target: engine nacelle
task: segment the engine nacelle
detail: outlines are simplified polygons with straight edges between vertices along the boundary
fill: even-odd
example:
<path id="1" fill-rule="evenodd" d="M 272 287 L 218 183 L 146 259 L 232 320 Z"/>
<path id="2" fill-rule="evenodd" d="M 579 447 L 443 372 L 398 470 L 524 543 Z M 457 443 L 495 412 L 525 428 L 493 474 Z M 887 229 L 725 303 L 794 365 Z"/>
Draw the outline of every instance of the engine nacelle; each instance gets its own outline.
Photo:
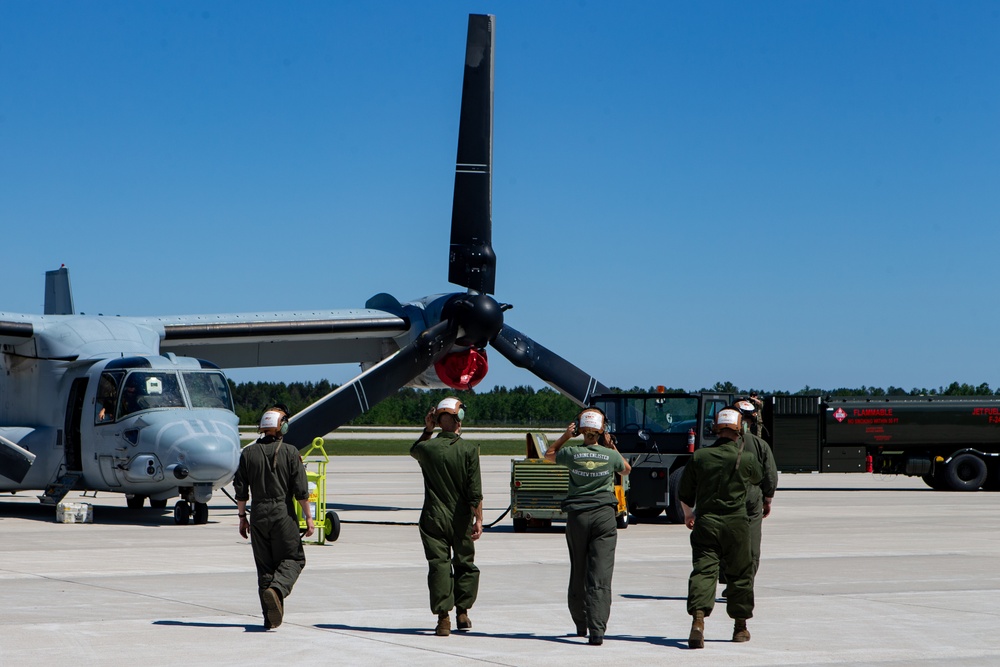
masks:
<path id="1" fill-rule="evenodd" d="M 413 380 L 408 386 L 417 388 L 432 389 L 452 388 L 458 390 L 467 390 L 476 386 L 488 374 L 488 362 L 485 350 L 478 350 L 474 348 L 463 348 L 451 351 L 435 364 Z"/>

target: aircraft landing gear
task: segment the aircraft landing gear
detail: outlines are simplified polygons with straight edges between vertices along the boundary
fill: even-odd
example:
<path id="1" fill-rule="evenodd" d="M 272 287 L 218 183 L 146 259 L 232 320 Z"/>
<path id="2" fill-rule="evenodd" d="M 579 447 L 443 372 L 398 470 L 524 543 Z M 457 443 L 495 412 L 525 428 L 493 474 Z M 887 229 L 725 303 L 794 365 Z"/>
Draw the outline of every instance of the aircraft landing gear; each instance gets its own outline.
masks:
<path id="1" fill-rule="evenodd" d="M 180 500 L 175 504 L 174 511 L 174 520 L 176 525 L 187 525 L 190 523 L 197 525 L 207 523 L 209 512 L 207 504 L 198 502 L 190 503 L 185 500 Z"/>
<path id="2" fill-rule="evenodd" d="M 146 497 L 142 495 L 137 495 L 127 494 L 126 499 L 127 507 L 131 510 L 137 510 L 142 509 L 145 501 Z"/>
<path id="3" fill-rule="evenodd" d="M 174 510 L 174 520 L 176 525 L 186 525 L 190 522 L 191 512 L 190 504 L 184 500 L 180 500 L 175 503 Z"/>

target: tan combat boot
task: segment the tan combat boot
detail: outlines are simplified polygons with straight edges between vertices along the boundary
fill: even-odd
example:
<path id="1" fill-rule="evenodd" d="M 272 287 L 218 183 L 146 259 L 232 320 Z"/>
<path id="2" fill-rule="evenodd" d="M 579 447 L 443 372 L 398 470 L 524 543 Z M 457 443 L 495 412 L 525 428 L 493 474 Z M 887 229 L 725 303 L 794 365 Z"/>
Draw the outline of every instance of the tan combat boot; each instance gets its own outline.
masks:
<path id="1" fill-rule="evenodd" d="M 696 611 L 693 615 L 692 625 L 688 641 L 690 649 L 699 649 L 704 648 L 704 611 Z"/>
<path id="2" fill-rule="evenodd" d="M 735 619 L 733 636 L 732 641 L 735 642 L 747 642 L 750 640 L 751 636 L 747 628 L 746 619 Z"/>
<path id="3" fill-rule="evenodd" d="M 265 617 L 265 626 L 267 629 L 276 628 L 281 625 L 283 618 L 283 605 L 281 593 L 271 586 L 262 591 L 261 596 L 266 610 Z"/>
<path id="4" fill-rule="evenodd" d="M 451 629 L 450 617 L 448 612 L 439 613 L 438 622 L 434 633 L 438 636 L 449 636 Z"/>
<path id="5" fill-rule="evenodd" d="M 467 630 L 472 628 L 472 623 L 466 610 L 457 606 L 456 613 L 457 630 Z"/>

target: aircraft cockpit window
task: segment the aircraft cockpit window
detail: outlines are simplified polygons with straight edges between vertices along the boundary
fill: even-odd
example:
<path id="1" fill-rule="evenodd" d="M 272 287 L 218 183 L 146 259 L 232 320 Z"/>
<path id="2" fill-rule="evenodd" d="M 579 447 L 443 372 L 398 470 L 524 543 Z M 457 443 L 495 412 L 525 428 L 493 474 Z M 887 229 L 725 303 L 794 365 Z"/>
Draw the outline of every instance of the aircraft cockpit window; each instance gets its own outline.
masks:
<path id="1" fill-rule="evenodd" d="M 117 373 L 105 372 L 100 376 L 95 404 L 95 423 L 104 423 L 113 421 L 115 416 L 115 407 L 117 403 L 120 384 L 125 374 L 121 372 Z"/>
<path id="2" fill-rule="evenodd" d="M 184 407 L 184 401 L 176 373 L 160 371 L 134 371 L 127 376 L 123 389 L 118 414 L 119 418 L 145 409 Z"/>
<path id="3" fill-rule="evenodd" d="M 223 374 L 218 372 L 201 371 L 199 372 L 183 372 L 182 374 L 191 402 L 191 408 L 217 408 L 232 410 L 233 406 L 228 382 Z"/>

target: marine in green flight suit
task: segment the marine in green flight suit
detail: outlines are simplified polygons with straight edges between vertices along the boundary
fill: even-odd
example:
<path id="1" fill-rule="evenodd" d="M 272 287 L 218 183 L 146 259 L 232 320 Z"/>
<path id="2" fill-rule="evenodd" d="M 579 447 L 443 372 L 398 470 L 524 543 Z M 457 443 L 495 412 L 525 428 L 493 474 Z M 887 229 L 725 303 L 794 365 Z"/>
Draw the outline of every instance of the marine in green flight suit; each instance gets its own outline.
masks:
<path id="1" fill-rule="evenodd" d="M 741 435 L 742 417 L 738 410 L 726 407 L 716 415 L 716 428 L 719 438 L 714 445 L 698 449 L 685 467 L 678 492 L 685 514 L 685 524 L 692 530 L 691 539 L 693 568 L 689 579 L 687 609 L 693 619 L 689 642 L 689 648 L 704 648 L 704 620 L 713 610 L 721 561 L 728 582 L 727 613 L 735 620 L 733 641 L 742 642 L 750 639 L 745 620 L 752 617 L 754 608 L 753 569 L 750 551 L 750 535 L 746 504 L 747 486 L 759 483 L 763 472 L 756 457 L 745 451 L 745 443 Z"/>
<path id="2" fill-rule="evenodd" d="M 307 476 L 299 451 L 281 439 L 288 426 L 288 410 L 282 405 L 266 411 L 260 421 L 258 440 L 243 449 L 233 483 L 240 521 L 239 530 L 242 537 L 250 538 L 258 575 L 258 589 L 266 629 L 277 628 L 283 620 L 284 603 L 305 565 L 305 558 L 294 503 L 298 500 L 307 523 L 306 537 L 312 535 L 315 529 L 310 506 Z M 248 520 L 246 505 L 252 496 L 252 511 Z"/>
<path id="3" fill-rule="evenodd" d="M 570 559 L 570 575 L 567 598 L 569 610 L 579 636 L 589 635 L 589 644 L 601 646 L 610 614 L 612 581 L 617 540 L 617 500 L 614 494 L 615 473 L 629 474 L 631 467 L 616 449 L 605 432 L 605 416 L 599 409 L 591 408 L 581 412 L 577 422 L 573 422 L 545 453 L 545 458 L 569 469 L 567 495 L 561 507 L 567 513 L 566 538 Z M 565 446 L 567 442 L 579 432 L 583 432 L 584 442 L 582 446 Z"/>
<path id="4" fill-rule="evenodd" d="M 760 412 L 756 405 L 748 401 L 739 401 L 734 407 L 739 409 L 744 418 L 743 435 L 746 451 L 757 459 L 761 466 L 762 475 L 759 483 L 748 485 L 746 501 L 750 532 L 753 576 L 757 573 L 760 561 L 763 519 L 770 515 L 772 502 L 776 491 L 778 476 L 775 460 L 770 447 L 760 436 Z"/>
<path id="5" fill-rule="evenodd" d="M 478 446 L 460 438 L 461 422 L 465 415 L 464 406 L 458 398 L 450 397 L 444 399 L 426 415 L 424 432 L 411 447 L 410 453 L 420 464 L 425 486 L 424 501 L 419 523 L 419 529 L 428 565 L 428 585 L 431 611 L 439 615 L 435 635 L 447 637 L 450 633 L 450 611 L 455 606 L 457 628 L 464 631 L 473 627 L 467 612 L 477 600 L 480 572 L 474 561 L 475 552 L 474 543 L 483 533 L 482 506 L 483 497 Z M 436 424 L 442 429 L 436 438 L 431 439 Z"/>

